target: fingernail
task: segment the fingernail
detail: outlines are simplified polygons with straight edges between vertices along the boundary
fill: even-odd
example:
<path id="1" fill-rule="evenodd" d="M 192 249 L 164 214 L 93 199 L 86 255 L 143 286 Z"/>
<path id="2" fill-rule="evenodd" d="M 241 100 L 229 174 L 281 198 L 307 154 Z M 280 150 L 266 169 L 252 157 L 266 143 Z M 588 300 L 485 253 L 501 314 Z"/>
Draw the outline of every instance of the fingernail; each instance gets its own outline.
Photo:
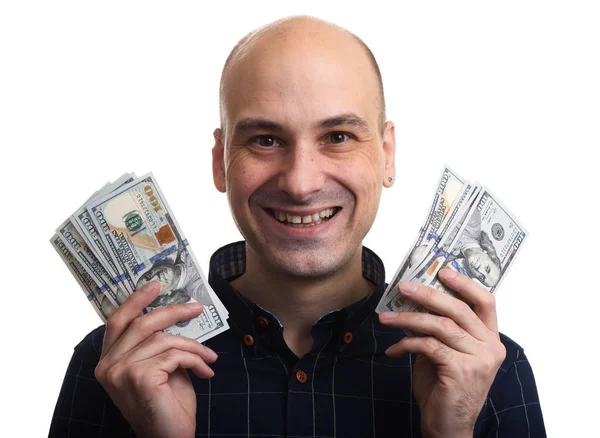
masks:
<path id="1" fill-rule="evenodd" d="M 398 313 L 396 312 L 383 312 L 379 315 L 380 319 L 380 320 L 387 321 L 394 319 L 398 316 Z"/>
<path id="2" fill-rule="evenodd" d="M 213 356 L 214 359 L 217 359 L 218 356 L 216 352 L 210 348 L 206 346 L 205 347 L 209 354 Z"/>
<path id="3" fill-rule="evenodd" d="M 186 304 L 187 308 L 193 311 L 199 311 L 203 309 L 203 305 L 197 302 L 194 302 Z"/>
<path id="4" fill-rule="evenodd" d="M 407 281 L 403 281 L 399 283 L 399 291 L 405 295 L 409 295 L 417 291 L 418 285 Z"/>
<path id="5" fill-rule="evenodd" d="M 441 270 L 440 270 L 438 274 L 442 279 L 451 279 L 455 278 L 458 274 L 459 273 L 449 268 L 445 268 Z"/>
<path id="6" fill-rule="evenodd" d="M 160 282 L 154 280 L 144 285 L 140 290 L 147 292 L 155 290 L 160 288 L 161 287 Z"/>

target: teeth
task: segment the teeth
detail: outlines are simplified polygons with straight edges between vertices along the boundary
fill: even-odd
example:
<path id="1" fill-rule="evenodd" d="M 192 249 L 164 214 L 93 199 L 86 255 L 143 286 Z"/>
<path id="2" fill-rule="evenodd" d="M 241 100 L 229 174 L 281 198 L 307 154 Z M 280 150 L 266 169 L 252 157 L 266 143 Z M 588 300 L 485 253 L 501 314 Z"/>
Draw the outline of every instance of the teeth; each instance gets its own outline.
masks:
<path id="1" fill-rule="evenodd" d="M 293 215 L 279 211 L 273 211 L 275 218 L 282 222 L 286 222 L 294 224 L 310 224 L 314 222 L 322 223 L 321 219 L 328 218 L 333 215 L 335 210 L 333 208 L 329 208 L 321 211 L 317 213 L 310 215 L 303 216 Z"/>

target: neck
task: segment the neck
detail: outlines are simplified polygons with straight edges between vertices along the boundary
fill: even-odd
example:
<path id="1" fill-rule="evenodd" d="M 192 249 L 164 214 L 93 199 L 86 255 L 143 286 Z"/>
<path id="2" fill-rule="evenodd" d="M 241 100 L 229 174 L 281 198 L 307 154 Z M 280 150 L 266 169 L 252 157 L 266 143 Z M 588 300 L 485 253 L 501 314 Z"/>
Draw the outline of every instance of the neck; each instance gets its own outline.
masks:
<path id="1" fill-rule="evenodd" d="M 331 275 L 324 277 L 298 277 L 273 268 L 259 260 L 258 256 L 247 246 L 245 273 L 230 284 L 251 300 L 277 317 L 284 326 L 284 337 L 290 349 L 299 357 L 309 352 L 312 345 L 311 327 L 324 314 L 347 306 L 359 300 L 374 290 L 375 286 L 362 276 L 362 252 L 360 247 L 348 264 Z"/>

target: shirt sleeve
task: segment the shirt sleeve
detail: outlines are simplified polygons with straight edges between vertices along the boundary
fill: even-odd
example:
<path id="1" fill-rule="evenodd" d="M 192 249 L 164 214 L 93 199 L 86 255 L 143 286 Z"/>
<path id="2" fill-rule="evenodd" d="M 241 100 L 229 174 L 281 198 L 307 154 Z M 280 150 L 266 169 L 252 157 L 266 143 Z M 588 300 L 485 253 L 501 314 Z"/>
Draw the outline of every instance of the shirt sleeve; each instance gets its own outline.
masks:
<path id="1" fill-rule="evenodd" d="M 94 370 L 99 360 L 105 326 L 102 326 L 92 332 L 75 348 L 74 353 L 67 369 L 57 402 L 50 427 L 49 438 L 70 437 L 74 438 L 81 437 L 91 438 L 100 437 L 135 437 L 133 431 L 104 389 L 95 378 Z"/>
<path id="2" fill-rule="evenodd" d="M 536 438 L 547 437 L 535 380 L 532 368 L 522 348 L 508 337 L 501 335 L 502 340 L 507 350 L 507 356 L 498 373 L 489 393 L 477 423 L 475 436 L 482 437 L 503 437 L 507 438 L 528 437 Z"/>

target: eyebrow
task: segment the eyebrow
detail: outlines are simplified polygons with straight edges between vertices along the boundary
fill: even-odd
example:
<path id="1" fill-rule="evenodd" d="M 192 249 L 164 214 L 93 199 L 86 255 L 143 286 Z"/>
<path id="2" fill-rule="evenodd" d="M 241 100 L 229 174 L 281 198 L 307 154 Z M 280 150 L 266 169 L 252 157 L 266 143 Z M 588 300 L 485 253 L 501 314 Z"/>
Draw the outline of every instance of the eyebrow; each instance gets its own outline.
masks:
<path id="1" fill-rule="evenodd" d="M 275 132 L 282 132 L 286 129 L 280 124 L 267 119 L 257 118 L 245 118 L 236 123 L 233 130 L 233 135 L 236 136 L 245 134 L 249 132 L 261 130 Z M 369 132 L 369 126 L 366 120 L 353 113 L 344 113 L 318 121 L 315 125 L 318 128 L 331 128 L 339 126 L 352 126 L 357 128 L 362 131 Z"/>
<path id="2" fill-rule="evenodd" d="M 284 130 L 283 126 L 280 124 L 266 119 L 256 118 L 247 118 L 239 121 L 235 124 L 233 131 L 233 136 L 242 135 L 248 132 L 260 130 L 280 132 Z"/>
<path id="3" fill-rule="evenodd" d="M 369 126 L 366 120 L 353 113 L 346 113 L 338 115 L 322 120 L 315 125 L 320 128 L 330 128 L 338 126 L 352 126 L 358 128 L 359 130 L 369 132 Z"/>

